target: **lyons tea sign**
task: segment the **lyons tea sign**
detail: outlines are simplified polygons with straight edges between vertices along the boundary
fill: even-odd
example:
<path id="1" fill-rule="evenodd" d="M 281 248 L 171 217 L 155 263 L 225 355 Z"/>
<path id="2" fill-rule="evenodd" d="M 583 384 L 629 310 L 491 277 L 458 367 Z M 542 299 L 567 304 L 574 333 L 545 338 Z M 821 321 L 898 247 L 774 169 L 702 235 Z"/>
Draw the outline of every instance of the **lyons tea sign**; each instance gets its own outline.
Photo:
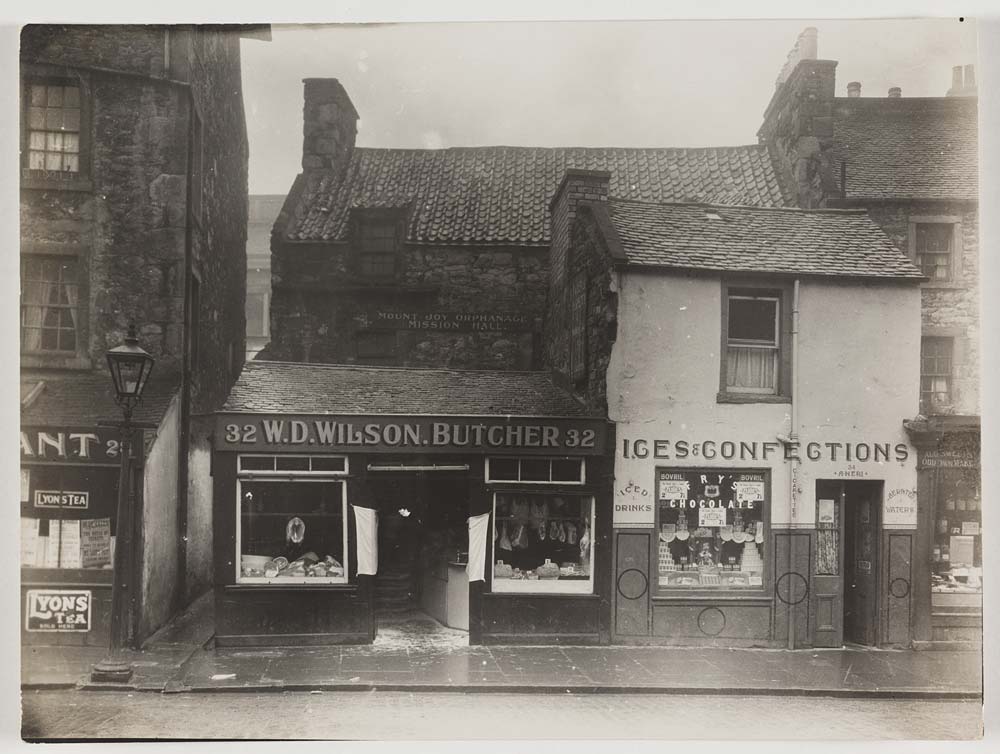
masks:
<path id="1" fill-rule="evenodd" d="M 92 592 L 88 590 L 37 589 L 28 591 L 26 597 L 26 630 L 30 632 L 63 632 L 67 631 L 88 632 L 91 627 Z"/>

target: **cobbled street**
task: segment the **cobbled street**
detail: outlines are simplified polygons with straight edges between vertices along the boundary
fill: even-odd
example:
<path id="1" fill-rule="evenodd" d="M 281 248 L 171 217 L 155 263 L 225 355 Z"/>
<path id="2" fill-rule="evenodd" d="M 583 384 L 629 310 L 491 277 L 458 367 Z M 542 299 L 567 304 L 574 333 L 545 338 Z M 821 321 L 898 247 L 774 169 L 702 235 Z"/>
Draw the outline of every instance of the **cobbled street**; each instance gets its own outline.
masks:
<path id="1" fill-rule="evenodd" d="M 594 738 L 621 739 L 717 738 L 728 739 L 970 739 L 980 735 L 981 704 L 977 701 L 899 701 L 788 697 L 694 696 L 651 694 L 569 694 L 565 695 L 428 693 L 391 692 L 170 694 L 63 691 L 37 691 L 24 694 L 22 735 L 27 738 L 345 739 L 352 740 L 473 739 L 543 739 Z M 720 710 L 724 710 L 726 725 L 719 725 Z"/>

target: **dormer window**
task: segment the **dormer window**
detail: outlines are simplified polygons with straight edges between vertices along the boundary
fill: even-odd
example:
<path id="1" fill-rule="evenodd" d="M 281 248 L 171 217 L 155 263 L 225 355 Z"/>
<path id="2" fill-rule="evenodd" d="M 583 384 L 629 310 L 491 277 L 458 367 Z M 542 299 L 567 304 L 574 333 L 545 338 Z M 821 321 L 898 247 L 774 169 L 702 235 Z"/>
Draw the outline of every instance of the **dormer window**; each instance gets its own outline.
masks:
<path id="1" fill-rule="evenodd" d="M 395 214 L 365 213 L 359 216 L 355 225 L 355 243 L 358 273 L 365 278 L 378 279 L 391 279 L 395 277 L 399 269 L 400 225 L 398 218 Z"/>

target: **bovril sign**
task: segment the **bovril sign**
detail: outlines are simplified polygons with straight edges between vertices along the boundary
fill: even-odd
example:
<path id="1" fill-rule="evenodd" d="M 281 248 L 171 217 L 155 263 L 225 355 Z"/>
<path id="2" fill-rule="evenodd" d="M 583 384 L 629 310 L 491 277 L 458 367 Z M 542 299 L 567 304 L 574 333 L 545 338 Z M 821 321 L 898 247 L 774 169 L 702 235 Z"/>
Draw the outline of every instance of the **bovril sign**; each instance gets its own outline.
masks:
<path id="1" fill-rule="evenodd" d="M 87 632 L 91 627 L 92 591 L 87 590 L 40 589 L 27 591 L 26 600 L 26 630 L 30 632 L 63 632 L 68 631 Z"/>

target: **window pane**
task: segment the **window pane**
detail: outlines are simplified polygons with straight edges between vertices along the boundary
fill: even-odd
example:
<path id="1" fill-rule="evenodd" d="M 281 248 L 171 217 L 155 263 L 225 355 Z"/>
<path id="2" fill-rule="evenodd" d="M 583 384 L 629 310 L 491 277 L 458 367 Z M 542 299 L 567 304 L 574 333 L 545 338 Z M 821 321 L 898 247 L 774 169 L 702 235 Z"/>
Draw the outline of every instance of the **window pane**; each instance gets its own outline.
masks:
<path id="1" fill-rule="evenodd" d="M 284 470 L 289 471 L 293 470 L 298 471 L 309 471 L 309 457 L 300 456 L 277 456 L 275 460 L 275 468 L 280 471 Z"/>
<path id="2" fill-rule="evenodd" d="M 495 480 L 518 481 L 518 463 L 517 459 L 501 458 L 489 458 L 489 475 L 490 479 Z"/>
<path id="3" fill-rule="evenodd" d="M 945 223 L 922 223 L 917 225 L 916 248 L 917 253 L 928 252 L 951 252 L 954 232 L 954 225 Z"/>
<path id="4" fill-rule="evenodd" d="M 61 109 L 53 108 L 46 108 L 46 116 L 45 127 L 50 130 L 61 130 L 63 126 L 63 112 Z"/>
<path id="5" fill-rule="evenodd" d="M 522 458 L 520 461 L 520 479 L 523 481 L 550 481 L 550 461 L 547 459 L 540 459 Z"/>
<path id="6" fill-rule="evenodd" d="M 76 154 L 65 154 L 63 159 L 64 165 L 64 170 L 72 172 L 79 172 L 79 156 Z"/>
<path id="7" fill-rule="evenodd" d="M 729 340 L 754 341 L 776 345 L 777 301 L 762 299 L 752 299 L 729 297 L 728 336 Z"/>
<path id="8" fill-rule="evenodd" d="M 54 108 L 62 107 L 63 103 L 63 87 L 60 86 L 51 85 L 47 87 L 47 107 Z"/>
<path id="9" fill-rule="evenodd" d="M 766 483 L 760 473 L 724 474 L 720 482 L 717 470 L 705 471 L 659 472 L 657 488 L 658 582 L 661 589 L 762 589 L 763 585 L 766 539 L 764 535 L 764 514 Z"/>
<path id="10" fill-rule="evenodd" d="M 64 115 L 63 121 L 64 129 L 68 131 L 79 132 L 80 117 L 80 113 L 79 109 L 67 109 L 63 111 Z"/>
<path id="11" fill-rule="evenodd" d="M 241 470 L 265 470 L 269 471 L 274 469 L 274 456 L 263 457 L 247 456 L 240 456 L 240 466 Z"/>
<path id="12" fill-rule="evenodd" d="M 729 346 L 727 350 L 727 388 L 742 389 L 749 391 L 773 393 L 777 392 L 778 352 L 775 348 L 737 347 Z"/>
<path id="13" fill-rule="evenodd" d="M 72 86 L 68 86 L 64 88 L 64 95 L 63 106 L 67 108 L 79 108 L 80 104 L 80 92 L 78 87 Z"/>
<path id="14" fill-rule="evenodd" d="M 252 578 L 300 581 L 319 579 L 346 581 L 344 543 L 344 511 L 341 481 L 266 481 L 241 482 L 241 497 L 239 570 L 241 579 Z"/>
<path id="15" fill-rule="evenodd" d="M 36 129 L 45 129 L 45 112 L 44 108 L 34 107 L 29 107 L 28 118 L 29 128 Z"/>
<path id="16" fill-rule="evenodd" d="M 583 464 L 583 459 L 554 459 L 552 462 L 552 481 L 559 481 L 579 482 L 582 477 L 581 473 Z"/>
<path id="17" fill-rule="evenodd" d="M 312 457 L 312 471 L 346 471 L 346 459 L 339 457 Z"/>
<path id="18" fill-rule="evenodd" d="M 46 89 L 44 85 L 32 85 L 30 88 L 30 105 L 37 107 L 44 107 L 46 100 Z"/>
<path id="19" fill-rule="evenodd" d="M 45 150 L 46 136 L 44 132 L 36 131 L 32 131 L 29 135 L 29 148 L 33 150 Z"/>
<path id="20" fill-rule="evenodd" d="M 45 170 L 45 153 L 41 151 L 31 151 L 29 154 L 29 169 Z"/>

